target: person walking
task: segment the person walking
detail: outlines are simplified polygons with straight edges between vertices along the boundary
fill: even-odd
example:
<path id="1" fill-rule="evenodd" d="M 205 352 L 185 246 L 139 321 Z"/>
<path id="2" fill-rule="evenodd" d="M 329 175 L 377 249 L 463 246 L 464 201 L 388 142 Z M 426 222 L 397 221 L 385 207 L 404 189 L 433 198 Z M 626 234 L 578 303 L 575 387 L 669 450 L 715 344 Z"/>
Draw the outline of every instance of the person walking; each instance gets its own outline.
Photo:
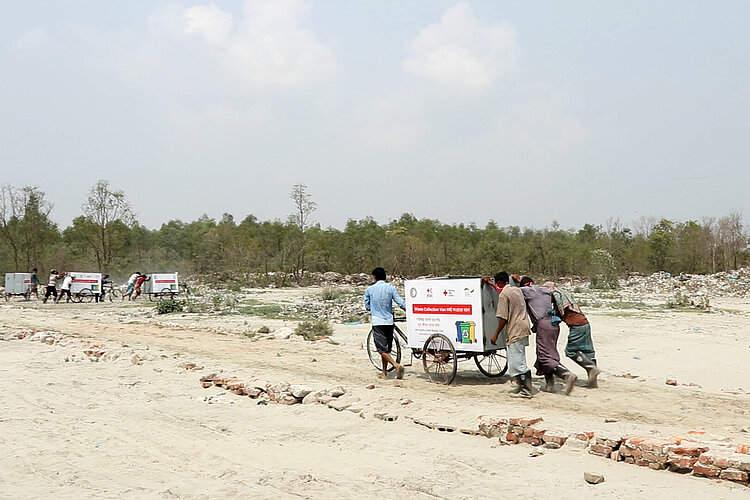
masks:
<path id="1" fill-rule="evenodd" d="M 55 302 L 58 298 L 57 287 L 57 280 L 59 276 L 56 269 L 51 269 L 49 278 L 46 285 L 46 290 L 44 298 L 42 303 L 46 303 L 49 297 L 53 295 Z"/>
<path id="2" fill-rule="evenodd" d="M 372 272 L 375 283 L 366 289 L 364 297 L 365 307 L 371 314 L 371 320 L 374 342 L 382 362 L 382 372 L 378 376 L 383 379 L 387 379 L 387 370 L 388 364 L 392 365 L 396 371 L 396 379 L 402 379 L 404 374 L 404 366 L 395 362 L 390 353 L 392 348 L 394 327 L 392 303 L 395 302 L 401 309 L 406 310 L 405 302 L 399 295 L 394 286 L 386 282 L 386 271 L 381 267 L 376 267 Z"/>
<path id="3" fill-rule="evenodd" d="M 499 322 L 494 335 L 490 340 L 493 345 L 497 343 L 500 333 L 504 330 L 508 367 L 508 375 L 516 379 L 516 387 L 510 391 L 512 396 L 518 397 L 531 398 L 533 393 L 531 373 L 526 362 L 526 348 L 529 344 L 529 338 L 531 334 L 524 296 L 520 289 L 509 285 L 510 278 L 507 272 L 499 272 L 494 277 L 494 283 L 487 277 L 482 278 L 485 282 L 495 287 L 499 292 L 498 303 L 496 312 Z"/>
<path id="4" fill-rule="evenodd" d="M 564 381 L 564 391 L 566 395 L 570 394 L 578 377 L 560 363 L 560 358 L 557 346 L 560 318 L 555 315 L 552 298 L 552 293 L 549 289 L 536 285 L 531 278 L 525 276 L 520 280 L 521 288 L 532 324 L 532 329 L 536 334 L 536 358 L 535 367 L 538 375 L 544 375 L 546 384 L 542 389 L 546 392 L 555 392 L 554 381 L 555 375 Z"/>
<path id="5" fill-rule="evenodd" d="M 38 289 L 40 282 L 38 276 L 38 272 L 37 268 L 33 268 L 31 273 L 30 284 L 29 296 L 34 295 L 38 301 L 39 295 Z"/>
<path id="6" fill-rule="evenodd" d="M 134 291 L 135 287 L 136 280 L 138 279 L 141 274 L 140 272 L 134 272 L 129 278 L 127 282 L 127 287 L 126 292 L 123 297 L 128 297 L 128 300 L 132 300 L 132 295 Z"/>
<path id="7" fill-rule="evenodd" d="M 597 378 L 601 371 L 598 367 L 592 338 L 590 325 L 588 320 L 570 294 L 557 286 L 554 282 L 546 282 L 542 286 L 549 289 L 552 293 L 556 313 L 568 327 L 569 331 L 565 351 L 565 355 L 586 370 L 588 379 L 585 386 L 591 388 L 598 388 Z"/>
<path id="8" fill-rule="evenodd" d="M 139 275 L 135 282 L 134 287 L 134 293 L 131 300 L 135 300 L 141 293 L 141 289 L 144 282 L 149 281 L 151 278 L 144 274 L 139 274 Z"/>

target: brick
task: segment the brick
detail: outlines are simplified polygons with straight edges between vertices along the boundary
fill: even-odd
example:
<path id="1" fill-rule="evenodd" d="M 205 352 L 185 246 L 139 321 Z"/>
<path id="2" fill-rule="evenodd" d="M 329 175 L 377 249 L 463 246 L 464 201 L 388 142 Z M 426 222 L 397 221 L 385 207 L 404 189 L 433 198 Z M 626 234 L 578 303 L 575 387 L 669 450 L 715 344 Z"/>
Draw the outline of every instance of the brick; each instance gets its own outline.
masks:
<path id="1" fill-rule="evenodd" d="M 566 446 L 570 448 L 579 449 L 587 449 L 589 444 L 588 440 L 577 439 L 575 435 L 573 435 L 566 440 Z"/>
<path id="2" fill-rule="evenodd" d="M 478 428 L 478 434 L 489 438 L 500 437 L 507 433 L 508 429 L 508 421 L 505 419 L 481 418 Z"/>
<path id="3" fill-rule="evenodd" d="M 738 469 L 746 472 L 750 472 L 750 455 L 740 454 L 735 453 L 728 456 L 727 459 L 727 468 Z"/>
<path id="4" fill-rule="evenodd" d="M 534 429 L 530 427 L 524 429 L 523 434 L 524 437 L 533 437 L 534 433 Z"/>
<path id="5" fill-rule="evenodd" d="M 607 446 L 598 444 L 594 444 L 590 446 L 589 451 L 592 454 L 598 455 L 600 456 L 609 457 L 613 451 L 612 447 Z"/>
<path id="6" fill-rule="evenodd" d="M 610 456 L 610 459 L 617 462 L 622 461 L 624 457 L 620 454 L 619 450 L 615 450 L 617 451 L 613 451 Z"/>
<path id="7" fill-rule="evenodd" d="M 639 447 L 642 443 L 650 438 L 650 436 L 638 436 L 632 435 L 634 436 L 627 436 L 623 437 L 623 446 L 634 449 Z"/>
<path id="8" fill-rule="evenodd" d="M 734 469 L 721 470 L 719 478 L 723 479 L 745 483 L 748 481 L 748 474 L 747 472 Z"/>
<path id="9" fill-rule="evenodd" d="M 655 462 L 649 462 L 648 466 L 650 469 L 657 470 L 661 470 L 666 468 L 667 467 L 666 464 L 663 464 Z"/>
<path id="10" fill-rule="evenodd" d="M 641 457 L 643 459 L 652 462 L 660 464 L 665 464 L 668 459 L 668 454 L 663 454 L 645 451 L 643 451 Z"/>
<path id="11" fill-rule="evenodd" d="M 714 458 L 715 454 L 709 453 L 707 452 L 700 455 L 698 460 L 700 464 L 705 465 L 712 465 L 713 463 Z"/>
<path id="12" fill-rule="evenodd" d="M 688 457 L 674 454 L 670 454 L 667 463 L 677 469 L 686 469 L 691 468 L 697 463 L 698 459 L 694 457 Z"/>
<path id="13" fill-rule="evenodd" d="M 532 436 L 524 436 L 521 438 L 521 442 L 533 445 L 534 446 L 538 446 L 542 444 L 541 440 Z"/>
<path id="14" fill-rule="evenodd" d="M 592 439 L 595 437 L 595 433 L 592 431 L 580 431 L 574 434 L 577 439 L 587 441 Z"/>
<path id="15" fill-rule="evenodd" d="M 516 425 L 512 425 L 509 427 L 509 431 L 514 433 L 518 435 L 518 436 L 522 436 L 524 433 L 524 428 L 520 426 Z"/>
<path id="16" fill-rule="evenodd" d="M 616 448 L 620 446 L 622 439 L 619 437 L 603 435 L 597 435 L 595 438 L 596 444 L 602 445 L 614 448 Z"/>
<path id="17" fill-rule="evenodd" d="M 548 431 L 550 430 L 544 432 L 542 439 L 545 443 L 553 443 L 557 444 L 561 446 L 564 445 L 567 440 L 567 436 L 559 431 Z"/>
<path id="18" fill-rule="evenodd" d="M 698 443 L 693 443 L 683 442 L 681 444 L 669 447 L 669 452 L 673 454 L 689 457 L 698 457 L 709 450 L 709 447 Z"/>
<path id="19" fill-rule="evenodd" d="M 642 467 L 648 467 L 650 463 L 649 461 L 641 459 L 635 459 L 635 464 Z"/>
<path id="20" fill-rule="evenodd" d="M 750 447 L 746 444 L 741 444 L 739 445 L 738 445 L 736 449 L 735 448 L 736 453 L 743 454 L 750 454 Z"/>
<path id="21" fill-rule="evenodd" d="M 619 450 L 622 455 L 626 457 L 641 458 L 643 452 L 639 449 L 634 449 L 620 446 Z"/>
<path id="22" fill-rule="evenodd" d="M 629 464 L 635 464 L 635 459 L 631 457 L 625 457 L 624 461 Z"/>
<path id="23" fill-rule="evenodd" d="M 203 381 L 202 380 L 201 385 L 204 388 L 208 388 L 213 386 L 213 382 L 209 381 Z"/>
<path id="24" fill-rule="evenodd" d="M 520 425 L 524 427 L 527 427 L 543 421 L 543 417 L 531 417 L 525 416 L 527 417 L 512 418 L 508 421 L 512 425 Z"/>
<path id="25" fill-rule="evenodd" d="M 505 437 L 505 441 L 514 444 L 519 442 L 519 438 L 515 433 L 509 432 L 508 432 Z"/>
<path id="26" fill-rule="evenodd" d="M 693 467 L 693 473 L 697 476 L 710 477 L 714 478 L 719 477 L 721 471 L 719 468 L 709 465 L 703 465 L 699 463 Z"/>
<path id="27" fill-rule="evenodd" d="M 543 437 L 546 431 L 546 429 L 538 429 L 534 428 L 533 431 L 533 437 L 537 438 L 541 440 Z"/>

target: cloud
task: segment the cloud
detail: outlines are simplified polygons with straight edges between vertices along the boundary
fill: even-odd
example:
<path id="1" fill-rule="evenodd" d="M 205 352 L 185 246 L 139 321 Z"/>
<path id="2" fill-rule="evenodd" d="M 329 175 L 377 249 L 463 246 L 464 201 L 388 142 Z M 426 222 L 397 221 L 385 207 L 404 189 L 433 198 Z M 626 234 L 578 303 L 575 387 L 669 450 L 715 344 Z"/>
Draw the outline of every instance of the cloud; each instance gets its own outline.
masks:
<path id="1" fill-rule="evenodd" d="M 488 89 L 499 76 L 514 70 L 517 48 L 515 31 L 508 23 L 488 24 L 476 18 L 469 4 L 465 2 L 460 2 L 446 10 L 439 23 L 425 28 L 408 45 L 409 56 L 402 62 L 402 67 L 409 75 L 446 86 L 469 91 L 480 91 Z"/>
<path id="2" fill-rule="evenodd" d="M 236 16 L 214 4 L 198 4 L 185 8 L 169 4 L 158 9 L 149 16 L 146 33 L 131 33 L 121 46 L 125 47 L 120 54 L 118 69 L 123 77 L 143 85 L 201 91 L 228 90 L 233 93 L 282 88 L 300 88 L 327 82 L 336 76 L 338 64 L 334 53 L 308 27 L 310 4 L 303 0 L 246 0 L 241 10 Z"/>
<path id="3" fill-rule="evenodd" d="M 52 37 L 47 32 L 45 28 L 41 27 L 37 27 L 25 32 L 14 41 L 13 46 L 17 51 L 32 51 L 38 49 L 49 49 L 54 42 Z"/>

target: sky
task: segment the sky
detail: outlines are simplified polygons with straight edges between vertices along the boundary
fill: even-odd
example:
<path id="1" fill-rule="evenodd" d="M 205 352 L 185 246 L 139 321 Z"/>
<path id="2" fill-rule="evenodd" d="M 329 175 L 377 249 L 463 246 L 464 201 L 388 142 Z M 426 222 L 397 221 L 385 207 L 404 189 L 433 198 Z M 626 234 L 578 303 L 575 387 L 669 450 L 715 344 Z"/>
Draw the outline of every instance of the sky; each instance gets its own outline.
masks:
<path id="1" fill-rule="evenodd" d="M 443 222 L 485 225 L 490 219 L 502 226 L 577 228 L 618 218 L 626 226 L 643 217 L 695 220 L 739 210 L 750 216 L 750 29 L 750 1 L 539 1 L 535 2 L 408 0 L 262 0 L 195 2 L 68 0 L 64 2 L 0 0 L 0 184 L 39 186 L 54 206 L 50 216 L 64 228 L 77 216 L 90 188 L 101 178 L 125 193 L 141 224 L 154 229 L 175 218 L 189 223 L 204 214 L 217 219 L 230 212 L 238 222 L 250 214 L 261 220 L 286 219 L 294 210 L 289 194 L 294 184 L 305 184 L 317 208 L 312 218 L 323 227 L 343 228 L 347 221 L 371 217 L 383 224 L 406 213 Z"/>

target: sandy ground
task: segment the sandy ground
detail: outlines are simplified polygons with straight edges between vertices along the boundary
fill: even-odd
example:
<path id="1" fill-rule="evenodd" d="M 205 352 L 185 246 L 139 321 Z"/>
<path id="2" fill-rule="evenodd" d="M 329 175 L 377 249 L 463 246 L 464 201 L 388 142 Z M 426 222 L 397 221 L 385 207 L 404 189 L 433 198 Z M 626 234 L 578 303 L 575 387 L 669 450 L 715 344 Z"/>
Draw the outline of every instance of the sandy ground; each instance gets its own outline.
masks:
<path id="1" fill-rule="evenodd" d="M 54 332 L 63 340 L 53 346 L 27 340 L 0 341 L 0 498 L 377 498 L 496 498 L 512 494 L 521 498 L 724 498 L 750 498 L 748 487 L 616 463 L 565 447 L 531 458 L 529 445 L 502 446 L 494 439 L 432 431 L 409 421 L 411 416 L 460 427 L 476 427 L 478 416 L 542 415 L 547 426 L 559 429 L 683 435 L 689 431 L 705 431 L 704 439 L 750 442 L 750 308 L 743 300 L 711 301 L 717 313 L 677 312 L 588 311 L 603 372 L 599 390 L 576 388 L 571 396 L 542 393 L 527 401 L 508 397 L 509 382 L 484 378 L 471 361 L 461 363 L 455 384 L 443 387 L 426 381 L 419 359 L 408 369 L 404 381 L 379 381 L 363 347 L 368 325 L 334 325 L 337 344 L 251 338 L 243 334 L 266 324 L 274 329 L 296 323 L 241 315 L 150 315 L 154 304 L 48 304 L 14 301 L 0 305 L 0 336 L 30 328 Z M 301 383 L 319 390 L 341 384 L 365 407 L 365 419 L 349 411 L 338 412 L 320 405 L 257 405 L 254 400 L 198 385 L 200 375 L 220 370 L 248 381 Z M 266 303 L 297 300 L 305 291 L 287 290 L 257 294 Z M 86 359 L 82 350 L 95 342 L 109 353 L 96 363 Z M 603 473 L 607 481 L 593 487 L 582 480 L 584 471 Z M 383 422 L 372 417 L 377 410 L 399 415 L 396 422 Z M 189 360 L 203 367 L 189 371 L 179 365 Z M 679 386 L 665 386 L 666 378 L 677 378 Z M 130 361 L 137 354 L 143 364 Z"/>

